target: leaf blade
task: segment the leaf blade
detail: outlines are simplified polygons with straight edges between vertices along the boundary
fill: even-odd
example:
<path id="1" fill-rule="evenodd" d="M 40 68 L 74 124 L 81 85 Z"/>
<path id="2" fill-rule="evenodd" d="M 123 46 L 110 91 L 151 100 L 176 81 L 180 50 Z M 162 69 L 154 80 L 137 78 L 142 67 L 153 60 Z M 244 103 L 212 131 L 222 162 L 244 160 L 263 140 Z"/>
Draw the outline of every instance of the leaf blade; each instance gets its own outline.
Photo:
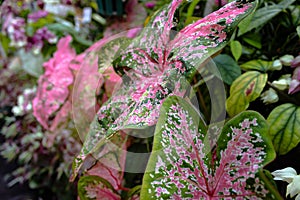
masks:
<path id="1" fill-rule="evenodd" d="M 267 119 L 267 120 L 270 125 L 270 135 L 273 141 L 274 146 L 276 151 L 279 155 L 283 155 L 287 153 L 292 149 L 297 146 L 300 141 L 300 135 L 297 126 L 299 129 L 300 125 L 300 108 L 295 105 L 288 103 L 289 104 L 284 104 L 277 107 L 273 110 L 272 110 Z"/>
<path id="2" fill-rule="evenodd" d="M 228 99 L 226 101 L 226 109 L 229 115 L 232 116 L 236 115 L 241 112 L 247 109 L 249 105 L 249 103 L 253 101 L 260 96 L 261 93 L 263 89 L 266 84 L 268 75 L 255 71 L 250 71 L 243 74 L 232 83 L 230 90 L 230 95 Z"/>

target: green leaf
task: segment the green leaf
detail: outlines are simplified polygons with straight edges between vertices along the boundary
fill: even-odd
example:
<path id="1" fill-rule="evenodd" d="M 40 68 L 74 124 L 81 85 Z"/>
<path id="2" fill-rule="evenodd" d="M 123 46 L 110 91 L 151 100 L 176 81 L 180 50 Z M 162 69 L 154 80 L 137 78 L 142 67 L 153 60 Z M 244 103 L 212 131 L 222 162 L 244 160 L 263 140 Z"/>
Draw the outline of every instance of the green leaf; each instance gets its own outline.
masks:
<path id="1" fill-rule="evenodd" d="M 234 57 L 237 62 L 242 54 L 242 46 L 239 41 L 235 40 L 230 42 L 230 46 L 232 54 Z"/>
<path id="2" fill-rule="evenodd" d="M 255 12 L 253 12 L 247 16 L 239 25 L 238 28 L 239 26 L 238 36 L 240 36 L 247 32 L 249 30 L 247 30 L 249 25 L 250 25 L 251 22 Z"/>
<path id="3" fill-rule="evenodd" d="M 245 42 L 256 48 L 261 49 L 262 47 L 261 40 L 261 36 L 258 34 L 254 33 L 251 33 L 247 34 L 241 38 L 245 41 Z"/>
<path id="4" fill-rule="evenodd" d="M 260 96 L 261 93 L 266 84 L 268 75 L 255 71 L 250 71 L 245 73 L 235 80 L 232 85 L 230 89 L 230 95 L 228 99 L 226 101 L 226 109 L 229 115 L 232 116 L 236 115 L 241 112 L 245 110 L 249 107 L 249 103 L 253 101 Z"/>
<path id="5" fill-rule="evenodd" d="M 221 77 L 218 77 L 222 80 L 227 84 L 231 85 L 234 80 L 241 75 L 241 70 L 238 64 L 229 56 L 225 54 L 221 54 L 219 55 L 213 59 L 221 75 Z"/>
<path id="6" fill-rule="evenodd" d="M 269 69 L 270 71 L 273 65 L 273 62 L 272 61 L 256 60 L 252 60 L 250 61 L 249 61 L 241 65 L 241 68 L 246 71 L 255 70 L 262 72 L 267 72 Z"/>
<path id="7" fill-rule="evenodd" d="M 267 119 L 267 120 L 270 125 L 270 129 L 269 133 L 273 141 L 274 146 L 276 151 L 279 155 L 283 155 L 287 153 L 292 149 L 297 146 L 300 141 L 300 134 L 299 130 L 300 124 L 300 107 L 293 104 L 288 103 L 279 106 L 274 109 L 269 115 Z"/>
<path id="8" fill-rule="evenodd" d="M 186 101 L 180 97 L 170 96 L 163 104 L 155 132 L 153 148 L 143 180 L 141 195 L 140 199 L 226 199 L 234 199 L 237 195 L 243 199 L 251 199 L 251 197 L 258 197 L 258 199 L 267 199 L 269 191 L 265 189 L 264 184 L 257 178 L 257 174 L 262 167 L 272 161 L 275 157 L 274 149 L 271 141 L 267 134 L 268 130 L 268 126 L 265 119 L 258 112 L 250 111 L 244 112 L 232 119 L 226 124 L 221 132 L 219 139 L 211 139 L 218 136 L 218 131 L 212 133 L 213 135 L 208 134 L 205 125 L 196 110 Z M 212 147 L 216 145 L 216 149 Z"/>
<path id="9" fill-rule="evenodd" d="M 269 190 L 272 195 L 273 196 L 269 196 L 269 199 L 282 200 L 284 200 L 283 199 L 279 192 L 276 184 L 271 173 L 267 170 L 263 169 L 264 170 L 259 170 L 259 171 L 258 175 L 261 180 L 263 180 L 264 183 L 266 188 Z M 275 152 L 274 148 L 273 147 L 273 152 Z M 275 156 L 275 153 L 274 154 Z"/>
<path id="10" fill-rule="evenodd" d="M 196 19 L 198 20 L 200 18 L 194 17 L 193 16 L 193 15 L 195 8 L 200 1 L 201 0 L 195 0 L 193 1 L 192 1 L 188 8 L 187 14 L 186 17 L 185 25 L 187 25 L 191 23 Z"/>
<path id="11" fill-rule="evenodd" d="M 10 40 L 9 38 L 1 33 L 0 34 L 0 40 L 2 47 L 6 54 L 8 53 Z"/>
<path id="12" fill-rule="evenodd" d="M 91 46 L 93 43 L 91 41 L 87 40 L 86 39 L 81 37 L 76 34 L 76 32 L 72 27 L 59 23 L 55 23 L 51 24 L 48 24 L 47 27 L 50 31 L 52 31 L 56 33 L 64 33 L 66 32 L 70 34 L 74 40 L 83 45 L 87 46 Z"/>
<path id="13" fill-rule="evenodd" d="M 244 33 L 245 33 L 255 28 L 262 26 L 278 14 L 285 9 L 290 5 L 296 1 L 294 0 L 285 0 L 276 5 L 267 6 L 259 9 L 255 12 L 253 17 L 251 20 L 251 22 L 248 27 Z"/>
<path id="14" fill-rule="evenodd" d="M 129 190 L 126 197 L 126 200 L 129 200 L 137 196 L 139 196 L 141 189 L 141 185 L 138 185 L 134 187 Z"/>
<path id="15" fill-rule="evenodd" d="M 31 51 L 27 52 L 23 49 L 18 50 L 18 54 L 21 60 L 22 64 L 22 68 L 29 74 L 37 78 L 41 76 L 43 73 L 43 64 L 44 60 L 42 55 L 40 54 L 35 54 Z"/>

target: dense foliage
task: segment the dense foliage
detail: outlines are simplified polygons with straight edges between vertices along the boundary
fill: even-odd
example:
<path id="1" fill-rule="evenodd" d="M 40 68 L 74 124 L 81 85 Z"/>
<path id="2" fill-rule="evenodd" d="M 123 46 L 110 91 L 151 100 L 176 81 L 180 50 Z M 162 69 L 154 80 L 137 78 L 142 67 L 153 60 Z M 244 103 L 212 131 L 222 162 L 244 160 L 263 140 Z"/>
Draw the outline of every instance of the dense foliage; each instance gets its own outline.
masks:
<path id="1" fill-rule="evenodd" d="M 299 156 L 300 128 L 300 7 L 295 0 L 267 1 L 239 0 L 230 2 L 216 1 L 183 0 L 149 1 L 128 0 L 124 5 L 124 16 L 102 16 L 97 13 L 99 9 L 94 1 L 3 1 L 1 8 L 1 59 L 0 104 L 3 141 L 0 147 L 2 156 L 9 162 L 17 161 L 18 167 L 7 176 L 8 185 L 27 184 L 38 192 L 37 196 L 48 200 L 47 194 L 51 190 L 52 199 L 74 199 L 76 195 L 81 199 L 282 199 L 285 195 L 300 198 L 299 178 L 300 166 L 296 161 Z"/>

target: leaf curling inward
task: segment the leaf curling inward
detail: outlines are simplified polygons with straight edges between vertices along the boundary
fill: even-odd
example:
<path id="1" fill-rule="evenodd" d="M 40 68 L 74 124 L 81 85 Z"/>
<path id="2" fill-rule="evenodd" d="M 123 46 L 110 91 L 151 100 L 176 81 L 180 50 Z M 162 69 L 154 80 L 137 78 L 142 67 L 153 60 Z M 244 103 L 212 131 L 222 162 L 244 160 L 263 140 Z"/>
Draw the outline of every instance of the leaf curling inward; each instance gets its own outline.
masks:
<path id="1" fill-rule="evenodd" d="M 210 148 L 205 139 L 207 137 L 205 128 L 199 117 L 189 104 L 179 97 L 172 96 L 168 98 L 163 105 L 164 109 L 157 124 L 152 154 L 151 154 L 143 181 L 141 199 L 259 199 L 266 196 L 268 192 L 263 184 L 256 175 L 257 171 L 275 158 L 274 150 L 271 142 L 267 136 L 268 127 L 266 122 L 262 116 L 256 112 L 245 112 L 237 116 L 228 122 L 223 129 L 217 143 L 216 150 L 206 154 L 206 148 Z"/>

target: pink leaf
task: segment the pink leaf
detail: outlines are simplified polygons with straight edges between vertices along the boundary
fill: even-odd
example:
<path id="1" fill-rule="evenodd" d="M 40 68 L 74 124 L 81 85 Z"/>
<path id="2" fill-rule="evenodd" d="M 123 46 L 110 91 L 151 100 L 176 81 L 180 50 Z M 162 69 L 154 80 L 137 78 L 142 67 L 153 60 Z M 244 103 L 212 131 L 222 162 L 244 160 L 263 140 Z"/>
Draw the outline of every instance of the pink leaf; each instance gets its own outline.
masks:
<path id="1" fill-rule="evenodd" d="M 107 143 L 104 150 L 101 153 L 101 158 L 99 158 L 96 165 L 89 170 L 88 170 L 86 175 L 91 175 L 98 176 L 108 181 L 116 191 L 122 189 L 123 174 L 125 170 L 126 152 L 127 147 L 129 144 L 124 133 L 120 133 L 120 135 L 117 135 L 113 138 L 111 143 Z"/>
<path id="2" fill-rule="evenodd" d="M 70 47 L 70 43 L 72 39 L 71 36 L 66 36 L 59 41 L 57 45 L 57 52 L 55 52 L 54 57 L 44 64 L 45 69 L 45 73 L 39 78 L 38 85 L 37 94 L 33 102 L 33 107 L 34 115 L 42 126 L 46 129 L 50 128 L 49 127 L 49 123 L 50 117 L 54 115 L 60 108 L 64 103 L 68 97 L 69 93 L 68 86 L 73 83 L 73 76 L 72 72 L 69 67 L 70 62 L 73 60 L 76 55 L 75 50 Z"/>
<path id="3" fill-rule="evenodd" d="M 265 198 L 268 193 L 263 182 L 255 175 L 263 166 L 275 158 L 274 150 L 272 144 L 268 137 L 268 127 L 264 118 L 255 112 L 246 112 L 229 121 L 224 127 L 216 145 L 216 151 L 211 147 L 208 139 L 207 130 L 199 115 L 190 104 L 179 97 L 169 97 L 163 104 L 164 109 L 160 116 L 156 129 L 152 154 L 151 154 L 143 181 L 141 199 L 211 199 L 215 200 L 220 199 L 258 199 Z"/>

